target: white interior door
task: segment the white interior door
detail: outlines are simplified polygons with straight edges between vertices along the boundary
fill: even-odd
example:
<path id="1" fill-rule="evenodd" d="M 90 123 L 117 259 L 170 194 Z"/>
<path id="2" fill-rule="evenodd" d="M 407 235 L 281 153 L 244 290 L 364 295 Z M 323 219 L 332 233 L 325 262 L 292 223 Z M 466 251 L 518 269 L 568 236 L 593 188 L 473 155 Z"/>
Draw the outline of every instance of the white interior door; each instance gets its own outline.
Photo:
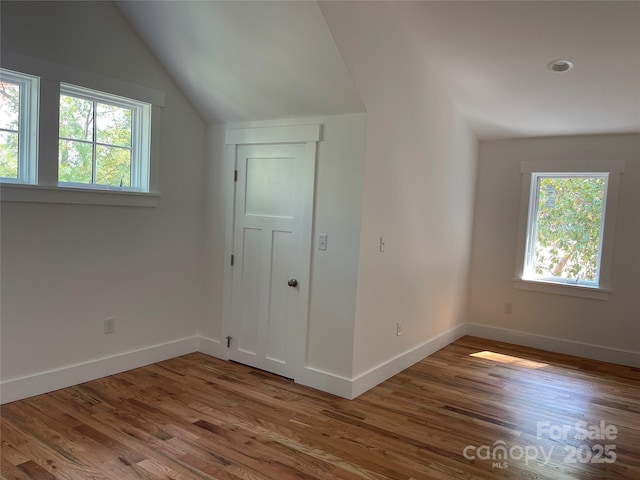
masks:
<path id="1" fill-rule="evenodd" d="M 313 200 L 314 162 L 306 153 L 307 144 L 278 144 L 274 145 L 247 145 L 237 147 L 236 167 L 237 171 L 233 250 L 234 254 L 229 351 L 230 359 L 288 377 L 294 378 L 297 323 L 307 306 L 300 304 L 305 297 L 299 293 L 309 278 L 298 278 L 302 273 L 308 271 L 308 250 L 303 243 L 310 242 L 311 232 L 304 232 L 312 224 L 304 221 L 305 209 Z"/>

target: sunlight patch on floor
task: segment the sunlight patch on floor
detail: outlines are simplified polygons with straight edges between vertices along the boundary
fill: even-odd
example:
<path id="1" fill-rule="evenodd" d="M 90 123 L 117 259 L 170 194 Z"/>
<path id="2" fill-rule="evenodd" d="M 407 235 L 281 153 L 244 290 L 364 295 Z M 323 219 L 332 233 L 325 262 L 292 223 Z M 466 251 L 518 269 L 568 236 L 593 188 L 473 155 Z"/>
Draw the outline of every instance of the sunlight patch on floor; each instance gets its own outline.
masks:
<path id="1" fill-rule="evenodd" d="M 486 359 L 494 361 L 501 363 L 510 364 L 517 366 L 534 369 L 541 368 L 548 366 L 548 364 L 525 359 L 518 357 L 511 356 L 498 353 L 490 351 L 483 351 L 470 354 L 470 356 L 480 358 Z"/>

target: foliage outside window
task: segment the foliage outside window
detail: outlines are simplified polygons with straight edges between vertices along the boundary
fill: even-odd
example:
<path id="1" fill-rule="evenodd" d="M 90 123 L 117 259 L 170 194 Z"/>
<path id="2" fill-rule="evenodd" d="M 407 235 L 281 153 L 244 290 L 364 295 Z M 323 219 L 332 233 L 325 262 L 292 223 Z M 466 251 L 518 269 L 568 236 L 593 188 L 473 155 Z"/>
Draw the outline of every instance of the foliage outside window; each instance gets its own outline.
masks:
<path id="1" fill-rule="evenodd" d="M 89 186 L 130 190 L 148 191 L 150 105 L 78 87 L 62 84 L 60 98 L 59 125 L 58 182 L 65 185 Z"/>
<path id="2" fill-rule="evenodd" d="M 35 183 L 35 174 L 37 134 L 38 78 L 4 69 L 0 69 L 0 176 L 3 181 L 29 183 Z"/>
<path id="3" fill-rule="evenodd" d="M 530 207 L 523 278 L 585 286 L 598 287 L 608 178 L 607 173 L 588 173 L 584 174 L 562 173 L 545 174 L 541 173 L 532 173 Z"/>
<path id="4" fill-rule="evenodd" d="M 165 94 L 157 90 L 117 79 L 79 70 L 69 66 L 24 55 L 17 52 L 3 51 L 0 73 L 0 186 L 0 202 L 27 202 L 155 207 L 158 203 L 158 176 L 154 166 L 159 164 L 158 138 L 151 139 L 152 117 L 155 129 L 159 129 L 161 110 L 165 103 Z"/>
<path id="5" fill-rule="evenodd" d="M 19 126 L 20 120 L 20 84 L 4 80 L 0 84 L 0 176 L 7 178 L 18 178 L 18 165 L 20 130 Z"/>

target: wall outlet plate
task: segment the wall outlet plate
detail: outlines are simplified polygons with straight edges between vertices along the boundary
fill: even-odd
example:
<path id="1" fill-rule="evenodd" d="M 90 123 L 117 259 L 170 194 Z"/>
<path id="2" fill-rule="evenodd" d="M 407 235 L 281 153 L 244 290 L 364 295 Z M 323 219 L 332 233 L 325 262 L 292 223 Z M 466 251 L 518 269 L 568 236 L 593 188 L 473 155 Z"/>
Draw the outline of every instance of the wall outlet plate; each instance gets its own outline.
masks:
<path id="1" fill-rule="evenodd" d="M 104 334 L 110 334 L 114 333 L 115 329 L 115 319 L 111 317 L 104 319 Z"/>

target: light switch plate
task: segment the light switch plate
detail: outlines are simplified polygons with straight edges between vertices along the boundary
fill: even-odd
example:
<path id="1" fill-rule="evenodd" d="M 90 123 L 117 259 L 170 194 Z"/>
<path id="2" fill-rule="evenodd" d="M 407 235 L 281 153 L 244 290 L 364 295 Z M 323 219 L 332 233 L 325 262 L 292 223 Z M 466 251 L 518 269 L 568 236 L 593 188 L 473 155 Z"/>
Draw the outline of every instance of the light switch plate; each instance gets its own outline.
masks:
<path id="1" fill-rule="evenodd" d="M 318 250 L 327 250 L 327 234 L 320 234 L 318 237 Z"/>

